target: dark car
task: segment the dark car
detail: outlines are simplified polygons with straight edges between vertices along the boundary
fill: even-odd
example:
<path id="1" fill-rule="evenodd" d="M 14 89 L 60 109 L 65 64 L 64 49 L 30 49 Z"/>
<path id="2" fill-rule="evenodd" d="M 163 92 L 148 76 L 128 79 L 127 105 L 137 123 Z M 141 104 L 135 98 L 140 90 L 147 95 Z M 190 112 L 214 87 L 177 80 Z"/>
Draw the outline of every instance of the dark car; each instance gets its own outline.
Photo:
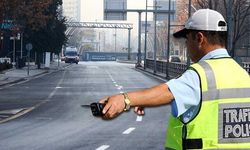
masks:
<path id="1" fill-rule="evenodd" d="M 169 62 L 181 62 L 181 60 L 179 56 L 173 55 L 171 57 L 170 55 Z"/>

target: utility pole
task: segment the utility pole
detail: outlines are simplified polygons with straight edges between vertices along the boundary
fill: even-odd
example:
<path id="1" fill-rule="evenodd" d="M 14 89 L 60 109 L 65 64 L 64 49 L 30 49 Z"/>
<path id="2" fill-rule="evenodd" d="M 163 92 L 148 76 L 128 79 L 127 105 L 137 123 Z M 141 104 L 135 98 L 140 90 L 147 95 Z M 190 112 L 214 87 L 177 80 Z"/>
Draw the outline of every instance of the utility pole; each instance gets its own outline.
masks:
<path id="1" fill-rule="evenodd" d="M 227 7 L 226 5 L 227 9 L 227 22 L 228 26 L 227 31 L 228 29 L 227 36 L 227 50 L 230 52 L 231 56 L 231 57 L 235 57 L 235 53 L 233 49 L 232 51 L 233 43 L 233 15 L 232 11 L 233 7 L 232 9 L 233 2 L 232 0 L 228 0 Z"/>

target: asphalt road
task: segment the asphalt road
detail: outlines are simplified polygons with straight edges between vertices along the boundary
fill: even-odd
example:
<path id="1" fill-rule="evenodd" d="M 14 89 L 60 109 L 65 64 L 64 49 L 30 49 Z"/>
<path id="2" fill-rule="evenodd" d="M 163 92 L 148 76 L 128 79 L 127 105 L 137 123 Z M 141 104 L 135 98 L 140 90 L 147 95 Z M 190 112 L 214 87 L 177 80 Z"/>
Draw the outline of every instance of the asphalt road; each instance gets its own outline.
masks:
<path id="1" fill-rule="evenodd" d="M 133 111 L 125 112 L 115 119 L 108 121 L 93 117 L 89 109 L 80 107 L 83 104 L 89 104 L 97 101 L 101 98 L 108 95 L 133 90 L 145 88 L 158 84 L 160 81 L 135 70 L 134 65 L 111 62 L 81 62 L 77 65 L 75 64 L 58 72 L 55 72 L 26 82 L 7 87 L 0 90 L 0 108 L 9 109 L 22 108 L 28 110 L 28 113 L 7 122 L 0 124 L 0 150 L 96 150 L 146 150 L 163 150 L 164 146 L 167 122 L 170 106 L 165 106 L 146 109 L 146 115 L 142 117 L 138 117 Z"/>

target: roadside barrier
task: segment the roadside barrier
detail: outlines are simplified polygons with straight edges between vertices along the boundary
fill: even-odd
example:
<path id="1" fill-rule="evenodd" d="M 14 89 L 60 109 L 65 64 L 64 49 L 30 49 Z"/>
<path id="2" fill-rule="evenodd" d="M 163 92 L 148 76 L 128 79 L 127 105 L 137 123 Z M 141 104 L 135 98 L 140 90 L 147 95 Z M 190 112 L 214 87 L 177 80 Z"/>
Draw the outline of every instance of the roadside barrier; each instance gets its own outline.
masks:
<path id="1" fill-rule="evenodd" d="M 173 62 L 169 62 L 168 66 L 167 63 L 167 62 L 163 60 L 157 60 L 156 63 L 156 72 L 162 74 L 168 75 L 167 79 L 171 79 L 180 76 L 187 68 L 187 64 L 185 63 Z M 146 67 L 147 69 L 154 70 L 154 60 L 152 59 L 146 59 Z M 250 75 L 250 62 L 244 62 L 243 61 L 242 66 Z"/>

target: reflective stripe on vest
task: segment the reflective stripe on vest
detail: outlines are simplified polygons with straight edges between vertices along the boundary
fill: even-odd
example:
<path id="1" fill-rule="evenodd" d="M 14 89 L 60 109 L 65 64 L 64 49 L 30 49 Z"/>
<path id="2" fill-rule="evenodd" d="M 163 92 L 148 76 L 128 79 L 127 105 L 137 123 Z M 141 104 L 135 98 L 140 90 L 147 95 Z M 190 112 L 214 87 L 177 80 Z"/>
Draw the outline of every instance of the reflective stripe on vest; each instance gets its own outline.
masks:
<path id="1" fill-rule="evenodd" d="M 182 148 L 192 149 L 190 148 L 199 149 L 228 149 L 232 148 L 236 149 L 241 148 L 250 148 L 250 80 L 249 75 L 245 73 L 233 59 L 227 58 L 225 59 L 207 60 L 191 66 L 198 74 L 200 78 L 202 93 L 201 97 L 202 101 L 200 110 L 195 118 L 186 124 L 182 123 L 181 126 L 179 122 L 181 117 L 175 118 L 176 124 L 173 119 L 170 127 L 169 125 L 168 133 L 170 129 L 172 133 L 180 133 L 185 126 L 187 132 L 183 135 L 175 134 L 172 136 L 167 133 L 167 137 L 171 140 L 166 139 L 166 148 L 178 149 L 181 145 L 175 146 L 178 143 L 171 142 L 177 139 L 182 142 Z M 229 63 L 232 68 L 229 74 L 224 73 L 228 69 L 224 69 Z M 237 78 L 232 80 L 229 78 Z"/>
<path id="2" fill-rule="evenodd" d="M 250 88 L 239 88 L 221 89 L 217 89 L 216 84 L 215 76 L 213 71 L 211 67 L 207 62 L 203 61 L 198 64 L 201 66 L 202 66 L 205 72 L 207 81 L 208 83 L 208 91 L 202 93 L 202 97 L 203 101 L 208 100 L 224 99 L 235 98 L 245 98 L 250 97 Z"/>
<path id="3" fill-rule="evenodd" d="M 202 138 L 202 142 L 198 146 L 202 145 L 204 149 L 209 148 L 246 148 L 250 146 L 250 83 L 245 87 L 239 87 L 235 82 L 234 87 L 226 88 L 219 88 L 216 82 L 220 80 L 216 75 L 212 68 L 217 66 L 211 66 L 216 60 L 209 60 L 198 63 L 204 70 L 206 79 L 207 89 L 202 91 L 202 112 L 197 115 L 198 120 L 194 120 L 187 124 L 187 130 L 193 129 L 194 124 L 201 124 L 200 128 L 197 129 L 191 132 L 186 136 L 187 140 L 195 140 L 198 138 L 196 136 L 200 129 L 200 138 Z M 227 74 L 229 75 L 223 73 L 224 68 L 220 68 L 219 72 L 227 78 L 237 78 L 241 79 L 244 75 L 235 76 L 232 74 Z M 211 121 L 211 125 L 209 121 L 205 122 L 199 121 L 203 116 L 204 117 Z M 207 129 L 212 132 L 201 131 L 207 128 L 205 127 L 211 128 L 215 129 Z M 227 60 L 227 61 L 235 66 L 232 62 L 234 60 Z M 237 75 L 237 71 L 241 71 L 236 69 L 234 74 Z M 249 83 L 249 75 L 246 82 Z M 221 60 L 217 60 L 220 63 Z M 216 124 L 212 123 L 216 121 Z"/>

